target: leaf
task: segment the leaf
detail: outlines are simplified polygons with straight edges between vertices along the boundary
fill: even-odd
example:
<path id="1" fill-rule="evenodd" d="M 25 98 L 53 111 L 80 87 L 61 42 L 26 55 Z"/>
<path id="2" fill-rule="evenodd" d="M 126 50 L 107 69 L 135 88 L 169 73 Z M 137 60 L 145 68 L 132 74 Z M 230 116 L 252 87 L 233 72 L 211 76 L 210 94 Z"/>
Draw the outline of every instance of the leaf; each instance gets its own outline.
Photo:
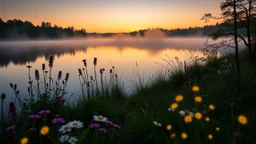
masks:
<path id="1" fill-rule="evenodd" d="M 83 130 L 80 134 L 78 138 L 78 143 L 81 142 L 85 137 L 86 139 L 86 135 L 87 136 L 89 132 L 89 128 L 87 128 Z"/>
<path id="2" fill-rule="evenodd" d="M 49 138 L 54 144 L 58 144 L 58 142 L 52 138 L 52 137 L 48 135 Z"/>

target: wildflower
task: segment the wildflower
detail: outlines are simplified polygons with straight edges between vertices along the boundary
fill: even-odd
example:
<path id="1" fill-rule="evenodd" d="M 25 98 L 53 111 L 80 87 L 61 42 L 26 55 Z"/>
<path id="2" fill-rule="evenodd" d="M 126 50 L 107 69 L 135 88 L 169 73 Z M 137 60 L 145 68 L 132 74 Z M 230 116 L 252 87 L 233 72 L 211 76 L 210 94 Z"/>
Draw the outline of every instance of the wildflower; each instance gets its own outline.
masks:
<path id="1" fill-rule="evenodd" d="M 93 118 L 94 121 L 105 122 L 108 120 L 107 118 L 100 115 L 98 116 L 94 115 Z"/>
<path id="2" fill-rule="evenodd" d="M 170 124 L 166 126 L 166 128 L 169 132 L 172 128 L 172 127 Z"/>
<path id="3" fill-rule="evenodd" d="M 173 112 L 176 110 L 169 108 L 168 107 L 168 111 Z"/>
<path id="4" fill-rule="evenodd" d="M 243 125 L 246 125 L 247 123 L 247 117 L 243 115 L 239 115 L 238 118 L 238 122 Z"/>
<path id="5" fill-rule="evenodd" d="M 69 126 L 74 128 L 78 128 L 78 129 L 83 127 L 83 123 L 80 121 L 78 121 L 74 120 L 73 122 L 69 122 L 68 124 Z"/>
<path id="6" fill-rule="evenodd" d="M 171 133 L 170 136 L 171 139 L 174 139 L 176 137 L 176 133 Z"/>
<path id="7" fill-rule="evenodd" d="M 32 119 L 40 119 L 42 117 L 39 115 L 30 115 L 29 117 Z"/>
<path id="8" fill-rule="evenodd" d="M 215 110 L 215 106 L 212 104 L 210 104 L 209 107 L 210 110 Z"/>
<path id="9" fill-rule="evenodd" d="M 65 125 L 61 126 L 61 128 L 59 130 L 59 132 L 65 133 L 66 132 L 70 132 L 72 127 L 69 125 Z"/>
<path id="10" fill-rule="evenodd" d="M 162 124 L 156 121 L 154 121 L 153 124 L 160 127 L 162 126 Z"/>
<path id="11" fill-rule="evenodd" d="M 185 111 L 181 110 L 179 112 L 180 116 L 185 116 Z"/>
<path id="12" fill-rule="evenodd" d="M 115 124 L 114 123 L 113 127 L 119 129 L 121 128 L 119 125 Z"/>
<path id="13" fill-rule="evenodd" d="M 187 133 L 183 132 L 182 134 L 181 132 L 181 138 L 183 139 L 187 139 L 188 136 Z"/>
<path id="14" fill-rule="evenodd" d="M 20 143 L 23 144 L 27 144 L 29 140 L 27 137 L 25 137 L 21 139 Z"/>
<path id="15" fill-rule="evenodd" d="M 206 122 L 209 122 L 210 120 L 209 116 L 208 118 L 207 116 L 205 119 Z"/>
<path id="16" fill-rule="evenodd" d="M 221 71 L 219 70 L 216 72 L 219 74 L 221 74 Z"/>
<path id="17" fill-rule="evenodd" d="M 91 123 L 89 127 L 92 128 L 96 128 L 100 127 L 100 125 L 96 123 L 92 123 L 92 125 Z"/>
<path id="18" fill-rule="evenodd" d="M 241 136 L 243 135 L 238 131 L 237 131 L 233 134 L 236 136 L 242 137 Z"/>
<path id="19" fill-rule="evenodd" d="M 41 110 L 38 114 L 42 115 L 46 115 L 51 113 L 50 110 Z"/>
<path id="20" fill-rule="evenodd" d="M 61 143 L 62 143 L 66 142 L 69 138 L 69 136 L 67 135 L 62 135 L 59 139 Z"/>
<path id="21" fill-rule="evenodd" d="M 75 143 L 79 140 L 75 137 L 70 137 L 68 141 L 70 144 L 77 144 Z"/>
<path id="22" fill-rule="evenodd" d="M 227 61 L 227 59 L 224 59 L 223 62 L 226 63 Z"/>
<path id="23" fill-rule="evenodd" d="M 181 95 L 177 95 L 175 99 L 177 101 L 175 102 L 179 102 L 183 101 L 183 96 Z"/>
<path id="24" fill-rule="evenodd" d="M 186 115 L 188 116 L 185 116 L 184 120 L 187 124 L 188 123 L 192 122 L 192 117 L 190 115 Z"/>
<path id="25" fill-rule="evenodd" d="M 220 131 L 220 128 L 218 127 L 216 127 L 216 131 Z"/>
<path id="26" fill-rule="evenodd" d="M 199 86 L 196 86 L 196 85 L 192 87 L 192 91 L 194 92 L 198 92 L 200 90 Z"/>
<path id="27" fill-rule="evenodd" d="M 202 118 L 202 114 L 200 112 L 196 112 L 195 114 L 195 118 L 199 120 Z"/>
<path id="28" fill-rule="evenodd" d="M 99 128 L 99 130 L 100 132 L 104 132 L 105 134 L 106 130 L 105 128 Z"/>
<path id="29" fill-rule="evenodd" d="M 199 103 L 202 102 L 202 97 L 198 96 L 195 97 L 195 102 Z"/>
<path id="30" fill-rule="evenodd" d="M 6 130 L 7 132 L 12 131 L 17 127 L 13 125 L 11 126 L 9 126 Z"/>
<path id="31" fill-rule="evenodd" d="M 211 134 L 209 134 L 208 137 L 209 140 L 212 140 L 213 139 L 213 135 Z"/>
<path id="32" fill-rule="evenodd" d="M 59 100 L 64 103 L 65 102 L 68 100 L 64 98 L 60 98 Z"/>
<path id="33" fill-rule="evenodd" d="M 45 135 L 49 133 L 49 127 L 47 126 L 43 126 L 40 131 L 41 136 L 42 135 Z"/>
<path id="34" fill-rule="evenodd" d="M 178 108 L 178 104 L 176 103 L 172 103 L 170 106 L 170 108 L 174 110 Z"/>
<path id="35" fill-rule="evenodd" d="M 53 124 L 61 123 L 65 123 L 65 120 L 62 118 L 56 118 L 52 119 L 52 121 Z"/>

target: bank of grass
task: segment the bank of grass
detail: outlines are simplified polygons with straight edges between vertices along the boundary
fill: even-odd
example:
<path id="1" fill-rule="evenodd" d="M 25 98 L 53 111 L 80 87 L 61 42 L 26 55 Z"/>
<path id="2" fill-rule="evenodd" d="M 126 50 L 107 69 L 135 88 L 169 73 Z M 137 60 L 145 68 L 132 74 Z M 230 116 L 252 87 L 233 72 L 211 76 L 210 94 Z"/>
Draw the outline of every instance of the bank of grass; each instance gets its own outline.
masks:
<path id="1" fill-rule="evenodd" d="M 79 120 L 83 121 L 86 127 L 92 120 L 93 115 L 102 115 L 116 123 L 120 124 L 121 128 L 111 133 L 106 132 L 105 143 L 121 144 L 142 143 L 174 143 L 178 144 L 183 143 L 196 144 L 203 143 L 252 144 L 256 142 L 256 123 L 255 119 L 256 103 L 255 93 L 256 81 L 255 72 L 256 74 L 256 68 L 250 65 L 247 57 L 247 51 L 245 50 L 240 53 L 241 74 L 239 79 L 236 71 L 235 64 L 228 74 L 218 73 L 224 60 L 227 59 L 229 64 L 234 64 L 235 60 L 233 55 L 229 55 L 216 59 L 208 61 L 205 65 L 193 64 L 186 73 L 178 70 L 166 79 L 162 78 L 166 73 L 159 74 L 149 85 L 138 87 L 136 92 L 129 96 L 125 94 L 123 89 L 120 84 L 114 85 L 111 88 L 104 91 L 105 96 L 102 101 L 91 99 L 89 103 L 87 99 L 82 98 L 74 105 L 67 105 L 61 110 L 60 114 L 66 121 Z M 177 120 L 180 118 L 175 115 L 178 111 L 187 109 L 191 111 L 196 108 L 202 112 L 207 109 L 209 104 L 215 104 L 215 110 L 208 115 L 211 119 L 211 124 L 200 123 L 201 125 L 197 135 L 193 135 L 198 132 L 194 123 L 190 124 L 182 124 Z M 178 109 L 172 113 L 167 110 L 174 101 L 177 94 L 182 94 L 184 99 Z M 195 105 L 194 98 L 195 94 L 190 90 L 194 85 L 198 85 L 201 89 L 196 94 L 203 98 L 203 102 L 199 105 Z M 239 114 L 245 115 L 248 120 L 248 124 L 242 126 L 238 123 L 237 118 Z M 187 139 L 180 139 L 181 132 L 185 132 L 189 135 Z M 162 123 L 162 127 L 158 127 L 153 124 L 153 120 Z M 169 123 L 173 126 L 172 130 L 168 132 L 165 128 Z M 171 133 L 175 133 L 177 138 L 173 139 L 169 137 Z M 208 140 L 208 134 L 213 134 L 213 140 Z M 214 131 L 215 126 L 221 129 L 219 132 Z M 42 106 L 46 109 L 50 109 L 49 108 Z M 84 141 L 89 143 L 92 141 Z"/>

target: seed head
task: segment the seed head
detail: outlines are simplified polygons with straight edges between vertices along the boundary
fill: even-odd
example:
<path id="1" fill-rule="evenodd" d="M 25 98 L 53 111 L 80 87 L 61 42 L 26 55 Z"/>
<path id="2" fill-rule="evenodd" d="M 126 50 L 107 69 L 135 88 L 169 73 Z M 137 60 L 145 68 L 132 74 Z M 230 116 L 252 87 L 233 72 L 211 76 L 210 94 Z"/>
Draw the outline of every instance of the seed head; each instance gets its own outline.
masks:
<path id="1" fill-rule="evenodd" d="M 42 64 L 42 70 L 45 71 L 45 64 Z"/>
<path id="2" fill-rule="evenodd" d="M 49 67 L 52 68 L 53 67 L 53 63 L 54 57 L 52 56 L 50 56 L 49 61 Z"/>
<path id="3" fill-rule="evenodd" d="M 13 84 L 11 83 L 10 82 L 10 87 L 13 88 Z"/>
<path id="4" fill-rule="evenodd" d="M 97 58 L 95 56 L 93 64 L 96 66 L 97 64 Z"/>
<path id="5" fill-rule="evenodd" d="M 3 101 L 6 97 L 6 94 L 4 93 L 2 93 L 1 98 Z"/>
<path id="6" fill-rule="evenodd" d="M 79 75 L 80 77 L 82 74 L 82 70 L 80 69 L 78 69 Z"/>
<path id="7" fill-rule="evenodd" d="M 87 62 L 85 58 L 84 60 L 82 60 L 84 64 L 85 67 L 87 67 Z"/>
<path id="8" fill-rule="evenodd" d="M 68 81 L 69 77 L 69 73 L 66 73 L 65 81 Z"/>
<path id="9" fill-rule="evenodd" d="M 60 80 L 62 76 L 62 71 L 59 71 L 58 76 L 58 80 Z"/>
<path id="10" fill-rule="evenodd" d="M 40 77 L 39 72 L 38 70 L 35 70 L 35 79 L 38 80 L 39 80 Z"/>

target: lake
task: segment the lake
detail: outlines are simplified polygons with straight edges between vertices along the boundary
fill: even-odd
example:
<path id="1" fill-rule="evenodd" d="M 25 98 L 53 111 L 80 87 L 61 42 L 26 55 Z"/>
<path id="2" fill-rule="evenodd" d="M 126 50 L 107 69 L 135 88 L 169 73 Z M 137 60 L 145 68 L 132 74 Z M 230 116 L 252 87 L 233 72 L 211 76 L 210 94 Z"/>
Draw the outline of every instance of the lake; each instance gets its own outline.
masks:
<path id="1" fill-rule="evenodd" d="M 135 75 L 138 74 L 143 77 L 146 83 L 149 78 L 155 75 L 158 70 L 166 70 L 163 65 L 168 64 L 162 59 L 168 59 L 168 57 L 174 61 L 177 56 L 182 63 L 185 60 L 190 61 L 191 57 L 202 56 L 199 50 L 203 45 L 207 38 L 206 37 L 160 38 L 134 38 L 117 37 L 113 38 L 98 38 L 78 39 L 56 40 L 24 41 L 0 42 L 0 93 L 6 93 L 8 103 L 14 99 L 14 93 L 10 87 L 10 83 L 16 84 L 22 98 L 27 97 L 28 77 L 28 65 L 32 66 L 31 76 L 34 81 L 35 77 L 34 70 L 39 70 L 42 79 L 42 64 L 45 63 L 48 71 L 48 60 L 51 55 L 54 56 L 54 61 L 52 73 L 53 79 L 57 79 L 58 71 L 62 71 L 64 77 L 66 73 L 70 73 L 70 78 L 68 82 L 67 89 L 68 95 L 74 94 L 72 99 L 76 100 L 81 93 L 81 91 L 78 74 L 78 69 L 83 67 L 82 59 L 87 59 L 89 75 L 93 75 L 93 61 L 94 57 L 98 58 L 97 70 L 105 68 L 105 73 L 106 79 L 109 79 L 109 70 L 114 66 L 119 78 L 124 82 L 124 86 L 127 93 L 131 93 L 134 86 L 133 81 L 137 81 Z M 5 105 L 5 109 L 9 106 Z"/>

